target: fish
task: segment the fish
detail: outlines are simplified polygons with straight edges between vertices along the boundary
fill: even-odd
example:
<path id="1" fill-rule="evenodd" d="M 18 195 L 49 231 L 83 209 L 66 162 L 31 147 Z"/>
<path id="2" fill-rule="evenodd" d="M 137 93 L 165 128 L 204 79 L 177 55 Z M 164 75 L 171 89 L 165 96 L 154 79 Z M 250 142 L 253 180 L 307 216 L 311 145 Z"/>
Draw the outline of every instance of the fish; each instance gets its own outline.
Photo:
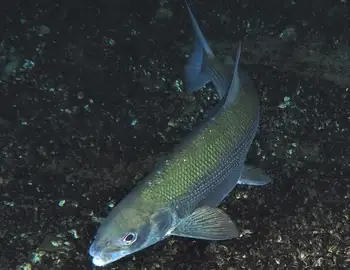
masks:
<path id="1" fill-rule="evenodd" d="M 216 106 L 210 111 L 202 122 L 195 128 L 146 176 L 113 209 L 99 227 L 94 240 L 89 249 L 89 253 L 95 266 L 104 266 L 148 247 L 171 236 L 176 236 L 208 240 L 226 240 L 239 237 L 240 233 L 234 221 L 222 210 L 218 206 L 237 184 L 244 184 L 262 186 L 272 182 L 271 178 L 260 169 L 245 163 L 247 154 L 258 128 L 259 118 L 259 104 L 257 90 L 248 75 L 239 65 L 241 44 L 239 44 L 235 60 L 222 62 L 215 56 L 203 34 L 186 0 L 185 5 L 190 17 L 194 33 L 194 49 L 184 68 L 184 88 L 191 93 L 201 90 L 206 84 L 211 83 L 215 86 L 219 99 Z"/>

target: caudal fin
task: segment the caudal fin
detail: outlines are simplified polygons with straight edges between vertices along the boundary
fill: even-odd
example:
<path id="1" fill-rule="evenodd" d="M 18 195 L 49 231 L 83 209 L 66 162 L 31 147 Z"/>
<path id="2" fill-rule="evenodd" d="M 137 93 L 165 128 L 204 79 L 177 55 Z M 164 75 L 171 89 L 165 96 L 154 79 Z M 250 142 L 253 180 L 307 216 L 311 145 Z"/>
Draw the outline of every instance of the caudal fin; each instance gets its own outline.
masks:
<path id="1" fill-rule="evenodd" d="M 238 65 L 240 53 L 240 45 L 237 52 L 236 63 L 233 72 L 229 69 L 232 65 L 227 66 L 221 63 L 215 56 L 203 34 L 186 0 L 184 1 L 188 11 L 191 21 L 193 27 L 195 40 L 194 49 L 185 67 L 185 87 L 188 92 L 194 92 L 200 89 L 210 82 L 212 82 L 216 88 L 220 99 L 229 98 L 229 100 L 224 104 L 229 104 L 235 97 L 239 89 Z"/>
<path id="2" fill-rule="evenodd" d="M 184 2 L 189 14 L 194 31 L 195 41 L 194 45 L 194 49 L 191 56 L 188 61 L 185 67 L 185 86 L 187 91 L 192 92 L 196 91 L 203 87 L 212 80 L 210 73 L 203 68 L 204 62 L 204 53 L 210 57 L 214 57 L 214 54 L 210 48 L 208 43 L 205 38 L 191 10 L 186 0 Z"/>

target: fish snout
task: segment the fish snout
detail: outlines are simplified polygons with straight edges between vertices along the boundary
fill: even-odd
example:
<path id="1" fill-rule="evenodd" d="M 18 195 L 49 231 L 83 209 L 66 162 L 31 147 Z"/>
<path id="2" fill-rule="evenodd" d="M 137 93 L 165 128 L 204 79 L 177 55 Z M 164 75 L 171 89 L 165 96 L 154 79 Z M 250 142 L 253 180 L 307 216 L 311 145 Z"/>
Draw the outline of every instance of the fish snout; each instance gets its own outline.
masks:
<path id="1" fill-rule="evenodd" d="M 104 266 L 110 262 L 108 261 L 106 261 L 102 258 L 98 256 L 97 257 L 93 257 L 92 263 L 96 266 Z"/>
<path id="2" fill-rule="evenodd" d="M 113 249 L 113 251 L 110 250 L 102 245 L 102 246 L 97 242 L 96 241 L 90 246 L 89 251 L 89 253 L 92 258 L 93 256 L 92 263 L 96 266 L 104 266 L 121 258 L 127 255 L 128 253 L 119 249 Z"/>
<path id="3" fill-rule="evenodd" d="M 95 242 L 90 246 L 89 251 L 89 253 L 92 258 L 93 256 L 92 263 L 96 266 L 103 266 L 107 264 L 110 260 L 110 258 L 106 258 L 106 257 L 105 253 L 104 255 L 100 246 Z"/>
<path id="4" fill-rule="evenodd" d="M 89 252 L 90 256 L 94 257 L 97 256 L 101 249 L 97 247 L 96 242 L 93 242 L 90 247 L 89 250 Z"/>

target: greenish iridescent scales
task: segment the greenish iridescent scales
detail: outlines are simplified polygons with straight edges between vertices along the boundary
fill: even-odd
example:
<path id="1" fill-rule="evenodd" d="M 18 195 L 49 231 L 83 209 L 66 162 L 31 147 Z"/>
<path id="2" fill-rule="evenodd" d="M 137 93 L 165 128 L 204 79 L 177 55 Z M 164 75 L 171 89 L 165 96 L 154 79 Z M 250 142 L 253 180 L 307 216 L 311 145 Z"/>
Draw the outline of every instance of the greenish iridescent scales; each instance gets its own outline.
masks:
<path id="1" fill-rule="evenodd" d="M 206 120 L 185 138 L 164 161 L 123 199 L 111 212 L 101 225 L 93 243 L 88 251 L 93 258 L 93 264 L 97 266 L 103 266 L 147 247 L 171 235 L 176 235 L 201 239 L 216 240 L 229 239 L 240 236 L 237 228 L 228 215 L 216 207 L 237 184 L 265 185 L 271 180 L 258 169 L 244 165 L 245 158 L 257 130 L 259 118 L 259 107 L 257 93 L 247 74 L 238 69 L 240 53 L 240 44 L 238 48 L 236 62 L 228 65 L 223 64 L 215 57 L 203 35 L 186 1 L 184 2 L 190 16 L 195 35 L 195 41 L 194 50 L 185 68 L 185 83 L 187 91 L 191 92 L 198 91 L 209 82 L 213 83 L 218 93 L 220 100 L 216 107 L 210 112 Z"/>
<path id="2" fill-rule="evenodd" d="M 242 88 L 237 98 L 237 102 L 210 121 L 192 138 L 190 142 L 181 147 L 181 151 L 177 151 L 169 158 L 173 161 L 165 166 L 159 171 L 154 171 L 146 180 L 140 195 L 145 202 L 152 201 L 162 202 L 164 205 L 177 203 L 177 200 L 183 200 L 192 205 L 198 202 L 198 197 L 202 196 L 206 197 L 208 190 L 212 186 L 218 185 L 221 178 L 215 178 L 215 174 L 220 173 L 220 170 L 229 170 L 230 164 L 225 164 L 231 157 L 234 152 L 236 154 L 235 159 L 239 160 L 242 158 L 234 151 L 244 142 L 249 145 L 255 132 L 257 124 L 257 119 L 259 111 L 257 96 L 255 92 L 248 88 L 246 89 Z M 240 155 L 245 156 L 247 152 L 243 151 Z M 212 179 L 217 179 L 213 184 Z"/>

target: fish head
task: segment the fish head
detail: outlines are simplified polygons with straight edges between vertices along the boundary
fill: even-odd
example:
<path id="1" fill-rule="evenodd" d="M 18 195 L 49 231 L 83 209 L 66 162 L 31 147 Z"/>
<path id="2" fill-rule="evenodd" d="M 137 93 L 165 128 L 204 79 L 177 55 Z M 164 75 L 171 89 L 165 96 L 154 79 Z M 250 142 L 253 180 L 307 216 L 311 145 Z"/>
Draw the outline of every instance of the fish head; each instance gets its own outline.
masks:
<path id="1" fill-rule="evenodd" d="M 171 216 L 168 215 L 150 214 L 139 209 L 123 207 L 119 207 L 117 206 L 106 219 L 98 230 L 95 240 L 89 248 L 89 253 L 93 258 L 93 264 L 96 266 L 104 266 L 147 247 L 163 239 L 171 226 Z"/>

